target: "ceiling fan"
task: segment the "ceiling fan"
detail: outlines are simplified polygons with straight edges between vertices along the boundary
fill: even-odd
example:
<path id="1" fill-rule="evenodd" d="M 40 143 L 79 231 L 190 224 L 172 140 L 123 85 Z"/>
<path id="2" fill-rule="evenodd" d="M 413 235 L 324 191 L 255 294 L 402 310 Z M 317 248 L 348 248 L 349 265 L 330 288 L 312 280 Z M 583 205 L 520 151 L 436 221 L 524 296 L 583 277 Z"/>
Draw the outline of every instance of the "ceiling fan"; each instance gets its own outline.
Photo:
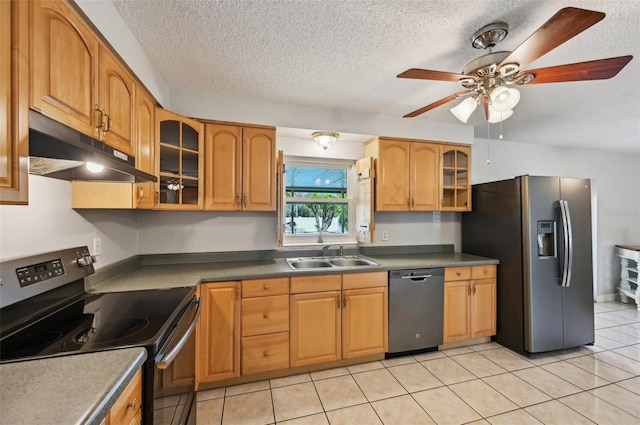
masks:
<path id="1" fill-rule="evenodd" d="M 501 122 L 513 114 L 512 108 L 518 103 L 520 96 L 519 92 L 514 86 L 529 84 L 608 79 L 616 75 L 634 56 L 630 55 L 530 70 L 523 70 L 529 64 L 598 22 L 605 17 L 605 13 L 569 7 L 560 10 L 512 52 L 506 51 L 492 52 L 493 47 L 508 35 L 508 26 L 505 22 L 492 23 L 478 30 L 472 37 L 472 47 L 479 49 L 488 49 L 488 53 L 473 60 L 466 65 L 461 73 L 454 73 L 413 68 L 401 73 L 397 77 L 429 80 L 459 82 L 464 89 L 410 113 L 403 117 L 414 117 L 458 98 L 466 99 L 450 110 L 460 121 L 466 122 L 479 103 L 483 105 L 486 118 L 489 122 Z"/>

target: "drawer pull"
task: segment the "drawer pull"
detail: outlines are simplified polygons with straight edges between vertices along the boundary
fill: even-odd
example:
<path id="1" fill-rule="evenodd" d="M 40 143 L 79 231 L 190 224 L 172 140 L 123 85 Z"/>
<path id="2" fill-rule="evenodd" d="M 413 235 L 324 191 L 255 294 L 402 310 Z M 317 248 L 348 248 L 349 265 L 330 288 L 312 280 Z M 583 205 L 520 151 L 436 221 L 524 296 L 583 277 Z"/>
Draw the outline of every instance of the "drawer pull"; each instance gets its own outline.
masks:
<path id="1" fill-rule="evenodd" d="M 265 357 L 265 358 L 269 357 L 269 353 L 266 351 L 263 352 L 263 357 Z"/>
<path id="2" fill-rule="evenodd" d="M 268 319 L 269 316 L 268 313 L 264 312 L 266 313 L 263 313 L 263 317 L 264 319 Z"/>
<path id="3" fill-rule="evenodd" d="M 486 269 L 484 269 L 483 272 L 483 274 L 487 275 L 488 274 L 488 270 Z"/>
<path id="4" fill-rule="evenodd" d="M 269 289 L 269 285 L 268 284 L 264 284 L 263 287 L 264 290 L 268 290 Z"/>
<path id="5" fill-rule="evenodd" d="M 461 272 L 459 271 L 457 271 L 456 274 L 457 276 L 461 276 Z"/>
<path id="6" fill-rule="evenodd" d="M 131 407 L 134 411 L 137 410 L 137 407 L 136 407 L 139 401 L 139 400 L 136 396 L 127 406 L 127 408 Z"/>

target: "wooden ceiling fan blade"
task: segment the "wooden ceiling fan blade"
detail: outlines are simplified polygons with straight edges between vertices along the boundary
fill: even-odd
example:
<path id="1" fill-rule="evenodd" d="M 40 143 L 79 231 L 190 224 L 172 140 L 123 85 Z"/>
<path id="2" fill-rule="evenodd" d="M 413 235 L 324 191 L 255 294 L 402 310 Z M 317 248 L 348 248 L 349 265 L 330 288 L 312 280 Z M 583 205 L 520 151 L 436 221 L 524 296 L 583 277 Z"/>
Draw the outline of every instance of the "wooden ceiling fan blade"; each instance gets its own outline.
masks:
<path id="1" fill-rule="evenodd" d="M 612 78 L 614 76 L 629 63 L 633 56 L 629 55 L 625 56 L 597 60 L 570 64 L 524 71 L 521 74 L 533 74 L 535 78 L 527 84 L 536 84 L 562 82 L 592 80 L 599 80 Z"/>
<path id="2" fill-rule="evenodd" d="M 567 7 L 560 10 L 546 22 L 501 62 L 500 67 L 506 64 L 518 64 L 520 69 L 522 69 L 532 62 L 585 30 L 601 20 L 605 17 L 605 13 L 570 7 Z"/>
<path id="3" fill-rule="evenodd" d="M 403 116 L 403 118 L 415 117 L 444 104 L 469 93 L 468 91 L 462 91 L 446 97 L 412 112 Z"/>
<path id="4" fill-rule="evenodd" d="M 457 82 L 461 79 L 466 78 L 474 78 L 467 75 L 446 72 L 412 68 L 398 75 L 397 74 L 397 78 L 408 78 L 429 80 L 444 81 Z"/>

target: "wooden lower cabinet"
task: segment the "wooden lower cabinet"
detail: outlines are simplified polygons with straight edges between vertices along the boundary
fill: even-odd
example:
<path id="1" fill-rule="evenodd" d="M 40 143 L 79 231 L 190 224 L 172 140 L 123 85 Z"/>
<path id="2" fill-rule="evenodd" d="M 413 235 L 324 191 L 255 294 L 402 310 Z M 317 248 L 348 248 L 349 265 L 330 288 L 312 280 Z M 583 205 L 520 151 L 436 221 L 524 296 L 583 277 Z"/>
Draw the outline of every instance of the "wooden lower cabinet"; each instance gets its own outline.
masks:
<path id="1" fill-rule="evenodd" d="M 341 359 L 341 291 L 326 291 L 324 292 L 307 293 L 291 295 L 290 300 L 291 328 L 291 338 L 290 361 L 291 367 L 335 361 Z"/>
<path id="2" fill-rule="evenodd" d="M 199 290 L 202 306 L 197 330 L 196 349 L 196 390 L 204 384 L 231 380 L 249 375 L 294 368 L 382 354 L 388 351 L 388 283 L 387 272 L 299 276 L 201 284 Z M 216 385 L 227 385 L 226 381 Z"/>
<path id="3" fill-rule="evenodd" d="M 275 278 L 273 279 L 264 279 L 246 280 L 242 282 L 243 291 L 242 298 L 242 356 L 241 368 L 242 375 L 246 375 L 280 369 L 289 368 L 289 278 Z"/>
<path id="4" fill-rule="evenodd" d="M 388 288 L 384 287 L 352 290 L 343 291 L 342 336 L 342 355 L 345 359 L 381 353 L 388 351 Z"/>
<path id="5" fill-rule="evenodd" d="M 201 312 L 197 325 L 196 352 L 196 388 L 202 383 L 211 382 L 240 376 L 240 300 L 241 282 L 237 281 L 208 283 L 200 286 Z"/>
<path id="6" fill-rule="evenodd" d="M 487 266 L 455 267 L 445 269 L 444 316 L 444 343 L 455 342 L 479 337 L 496 335 L 496 265 Z"/>
<path id="7" fill-rule="evenodd" d="M 292 291 L 311 291 L 317 288 L 336 288 L 335 283 L 341 280 L 340 291 L 336 290 L 295 294 L 290 296 L 291 320 L 291 367 L 300 366 L 383 353 L 388 350 L 388 285 L 386 272 L 351 274 L 292 278 Z M 299 278 L 302 282 L 294 281 Z"/>
<path id="8" fill-rule="evenodd" d="M 138 425 L 142 424 L 142 372 L 139 370 L 125 389 L 100 425 Z"/>

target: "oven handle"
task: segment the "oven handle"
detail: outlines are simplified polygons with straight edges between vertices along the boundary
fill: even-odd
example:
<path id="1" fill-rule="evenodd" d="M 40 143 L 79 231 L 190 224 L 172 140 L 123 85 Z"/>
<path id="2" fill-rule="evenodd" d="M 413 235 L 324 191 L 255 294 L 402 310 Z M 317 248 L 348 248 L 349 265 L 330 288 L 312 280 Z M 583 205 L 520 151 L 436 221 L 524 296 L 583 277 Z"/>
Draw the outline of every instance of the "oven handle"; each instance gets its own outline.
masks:
<path id="1" fill-rule="evenodd" d="M 192 305 L 189 307 L 192 311 L 195 307 L 195 312 L 186 330 L 183 335 L 173 347 L 169 351 L 165 353 L 166 350 L 161 350 L 155 359 L 156 367 L 159 369 L 167 369 L 172 362 L 179 353 L 187 341 L 194 331 L 200 312 L 200 301 L 197 297 L 192 301 Z M 180 325 L 178 325 L 175 332 L 177 332 Z M 185 313 L 184 318 L 190 313 Z"/>

